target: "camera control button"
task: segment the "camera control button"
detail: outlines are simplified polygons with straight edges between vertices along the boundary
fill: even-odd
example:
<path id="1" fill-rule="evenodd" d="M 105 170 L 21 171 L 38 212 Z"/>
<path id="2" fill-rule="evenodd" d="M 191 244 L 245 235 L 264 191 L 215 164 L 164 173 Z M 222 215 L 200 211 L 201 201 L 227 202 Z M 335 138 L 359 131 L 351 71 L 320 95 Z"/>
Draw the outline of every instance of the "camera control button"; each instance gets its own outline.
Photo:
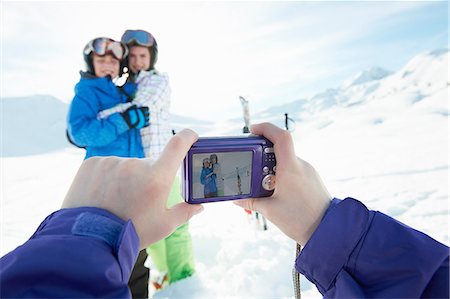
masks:
<path id="1" fill-rule="evenodd" d="M 262 168 L 264 174 L 267 174 L 269 171 L 269 167 L 268 166 L 264 166 L 263 169 Z"/>
<path id="2" fill-rule="evenodd" d="M 262 186 L 265 190 L 270 191 L 275 189 L 276 180 L 276 176 L 272 174 L 269 174 L 264 177 L 262 181 Z"/>
<path id="3" fill-rule="evenodd" d="M 268 154 L 273 153 L 274 153 L 274 148 L 272 147 L 266 147 L 268 148 L 264 148 L 264 153 Z"/>

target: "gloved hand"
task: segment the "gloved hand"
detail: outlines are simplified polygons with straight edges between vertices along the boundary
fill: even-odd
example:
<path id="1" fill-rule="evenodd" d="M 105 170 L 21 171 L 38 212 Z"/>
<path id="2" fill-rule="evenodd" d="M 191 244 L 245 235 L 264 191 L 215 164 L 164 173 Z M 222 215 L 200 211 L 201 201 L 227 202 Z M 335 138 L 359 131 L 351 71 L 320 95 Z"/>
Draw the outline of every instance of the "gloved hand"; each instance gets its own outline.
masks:
<path id="1" fill-rule="evenodd" d="M 141 107 L 137 107 L 136 105 L 133 105 L 121 114 L 130 129 L 134 128 L 139 129 L 149 126 L 149 108 L 145 106 Z"/>

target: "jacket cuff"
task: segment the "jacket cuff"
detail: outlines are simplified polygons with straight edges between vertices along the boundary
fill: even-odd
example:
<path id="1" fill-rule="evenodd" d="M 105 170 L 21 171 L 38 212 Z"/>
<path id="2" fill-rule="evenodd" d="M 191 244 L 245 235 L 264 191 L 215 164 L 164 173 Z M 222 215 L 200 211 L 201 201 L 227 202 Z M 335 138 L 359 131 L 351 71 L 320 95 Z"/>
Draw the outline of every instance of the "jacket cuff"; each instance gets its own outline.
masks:
<path id="1" fill-rule="evenodd" d="M 328 209 L 319 225 L 308 242 L 305 246 L 296 260 L 295 266 L 297 271 L 301 273 L 317 286 L 322 293 L 326 292 L 332 285 L 336 277 L 347 262 L 350 256 L 363 236 L 373 216 L 363 204 L 355 199 L 349 198 L 342 200 L 334 198 Z"/>
<path id="2" fill-rule="evenodd" d="M 123 277 L 129 277 L 138 254 L 139 250 L 139 239 L 131 220 L 125 221 L 113 214 L 103 209 L 92 207 L 79 207 L 81 208 L 62 209 L 48 216 L 31 238 L 37 238 L 47 235 L 71 235 L 95 238 L 108 244 L 116 257 L 122 271 Z"/>

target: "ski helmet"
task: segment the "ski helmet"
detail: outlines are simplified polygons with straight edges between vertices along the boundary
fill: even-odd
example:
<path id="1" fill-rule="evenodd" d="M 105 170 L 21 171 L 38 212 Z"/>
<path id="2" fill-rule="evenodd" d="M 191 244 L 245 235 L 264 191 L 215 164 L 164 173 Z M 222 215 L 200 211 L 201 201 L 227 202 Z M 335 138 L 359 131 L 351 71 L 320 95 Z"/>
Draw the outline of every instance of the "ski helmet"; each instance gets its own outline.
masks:
<path id="1" fill-rule="evenodd" d="M 126 30 L 122 36 L 121 41 L 125 44 L 130 48 L 137 45 L 149 48 L 151 56 L 150 66 L 148 70 L 152 70 L 157 61 L 158 55 L 158 46 L 156 40 L 152 34 L 144 30 L 138 30 Z"/>
<path id="2" fill-rule="evenodd" d="M 110 38 L 106 37 L 99 37 L 89 41 L 84 48 L 83 53 L 84 60 L 86 64 L 86 71 L 89 73 L 94 74 L 95 72 L 93 65 L 92 53 L 102 56 L 110 54 L 112 55 L 121 62 L 125 59 L 128 54 L 128 48 L 124 43 L 116 41 Z M 120 72 L 121 74 L 122 69 L 121 67 Z"/>

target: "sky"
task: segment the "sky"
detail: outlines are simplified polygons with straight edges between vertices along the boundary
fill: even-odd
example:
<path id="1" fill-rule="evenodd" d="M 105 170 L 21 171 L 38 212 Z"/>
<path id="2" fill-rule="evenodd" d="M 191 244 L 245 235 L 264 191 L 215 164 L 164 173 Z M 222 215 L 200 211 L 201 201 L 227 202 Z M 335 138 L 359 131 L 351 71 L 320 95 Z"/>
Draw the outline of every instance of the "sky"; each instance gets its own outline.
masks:
<path id="1" fill-rule="evenodd" d="M 172 112 L 181 115 L 216 121 L 242 116 L 239 96 L 245 96 L 250 102 L 250 111 L 255 113 L 274 106 L 310 97 L 328 88 L 336 87 L 360 71 L 373 67 L 381 67 L 395 72 L 417 54 L 435 49 L 448 48 L 448 19 L 449 9 L 447 1 L 345 1 L 305 1 L 273 2 L 261 1 L 205 2 L 81 1 L 1 1 L 1 97 L 20 97 L 46 93 L 69 103 L 74 95 L 74 85 L 79 81 L 79 70 L 85 69 L 81 51 L 90 39 L 100 36 L 107 36 L 118 40 L 125 29 L 146 29 L 155 36 L 159 47 L 157 69 L 169 74 L 172 91 Z"/>

